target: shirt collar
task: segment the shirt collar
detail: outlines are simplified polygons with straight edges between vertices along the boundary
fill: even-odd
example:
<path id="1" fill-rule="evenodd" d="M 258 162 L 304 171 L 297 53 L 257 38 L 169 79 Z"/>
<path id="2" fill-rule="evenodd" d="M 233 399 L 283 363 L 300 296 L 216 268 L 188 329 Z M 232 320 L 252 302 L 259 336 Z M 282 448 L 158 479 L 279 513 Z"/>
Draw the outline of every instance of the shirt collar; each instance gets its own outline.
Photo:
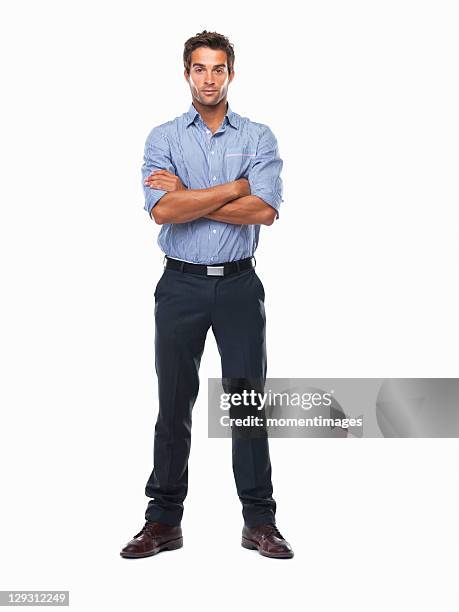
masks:
<path id="1" fill-rule="evenodd" d="M 233 112 L 230 107 L 229 103 L 227 101 L 227 110 L 225 114 L 225 118 L 227 118 L 228 123 L 238 130 L 239 127 L 239 119 L 237 113 Z M 198 115 L 201 116 L 197 110 L 191 102 L 188 112 L 186 114 L 186 127 L 193 123 Z"/>

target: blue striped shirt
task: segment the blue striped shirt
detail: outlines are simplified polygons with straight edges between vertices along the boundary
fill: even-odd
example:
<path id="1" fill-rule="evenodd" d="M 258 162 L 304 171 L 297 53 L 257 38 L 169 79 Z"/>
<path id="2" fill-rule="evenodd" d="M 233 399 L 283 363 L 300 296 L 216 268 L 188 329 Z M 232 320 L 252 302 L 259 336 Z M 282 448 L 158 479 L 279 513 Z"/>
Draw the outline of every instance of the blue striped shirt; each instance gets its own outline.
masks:
<path id="1" fill-rule="evenodd" d="M 243 178 L 248 179 L 252 195 L 256 195 L 276 210 L 278 219 L 283 193 L 283 183 L 280 175 L 283 163 L 279 155 L 276 137 L 267 125 L 255 122 L 232 111 L 228 103 L 226 114 L 218 130 L 213 134 L 192 103 L 188 111 L 180 116 L 153 128 L 147 137 L 142 168 L 142 182 L 145 198 L 145 210 L 150 214 L 152 209 L 167 191 L 152 188 L 144 184 L 144 180 L 156 169 L 164 169 L 178 176 L 187 189 L 204 189 Z M 195 263 L 212 264 L 242 259 L 253 255 L 258 245 L 260 224 L 230 224 L 201 217 L 190 222 L 162 224 L 157 242 L 163 252 L 170 257 Z"/>

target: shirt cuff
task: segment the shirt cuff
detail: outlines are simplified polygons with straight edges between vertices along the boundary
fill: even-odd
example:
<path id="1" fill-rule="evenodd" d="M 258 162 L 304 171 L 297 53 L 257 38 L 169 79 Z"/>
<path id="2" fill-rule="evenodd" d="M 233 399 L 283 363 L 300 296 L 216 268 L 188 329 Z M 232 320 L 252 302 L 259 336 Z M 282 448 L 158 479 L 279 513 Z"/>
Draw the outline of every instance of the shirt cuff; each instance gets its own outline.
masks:
<path id="1" fill-rule="evenodd" d="M 151 217 L 151 211 L 153 208 L 161 198 L 161 197 L 168 192 L 163 190 L 157 189 L 153 189 L 149 187 L 146 187 L 145 196 L 145 203 L 144 208 L 148 213 Z"/>

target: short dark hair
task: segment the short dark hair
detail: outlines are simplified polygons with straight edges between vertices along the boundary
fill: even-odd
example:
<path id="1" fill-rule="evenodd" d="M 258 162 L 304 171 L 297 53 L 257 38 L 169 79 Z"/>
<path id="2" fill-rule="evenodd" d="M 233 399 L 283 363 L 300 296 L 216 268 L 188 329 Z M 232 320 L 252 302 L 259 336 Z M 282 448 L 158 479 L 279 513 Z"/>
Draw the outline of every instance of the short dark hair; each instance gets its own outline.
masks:
<path id="1" fill-rule="evenodd" d="M 192 52 L 197 48 L 205 46 L 215 50 L 218 49 L 225 51 L 227 56 L 228 73 L 231 73 L 233 69 L 235 57 L 233 45 L 232 44 L 227 37 L 215 32 L 208 32 L 205 30 L 190 38 L 185 42 L 183 56 L 184 67 L 189 75 L 190 73 Z"/>

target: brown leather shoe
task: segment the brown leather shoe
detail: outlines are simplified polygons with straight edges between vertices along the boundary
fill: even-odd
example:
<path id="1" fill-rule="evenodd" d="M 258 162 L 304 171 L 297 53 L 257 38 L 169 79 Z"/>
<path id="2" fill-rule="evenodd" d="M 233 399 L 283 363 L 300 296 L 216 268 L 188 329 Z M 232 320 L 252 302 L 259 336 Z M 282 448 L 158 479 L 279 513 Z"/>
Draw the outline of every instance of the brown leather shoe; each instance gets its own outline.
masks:
<path id="1" fill-rule="evenodd" d="M 294 556 L 292 548 L 288 542 L 283 537 L 277 528 L 274 524 L 269 523 L 250 528 L 244 525 L 242 532 L 242 547 L 249 549 L 256 549 L 262 555 L 273 558 L 290 558 Z"/>
<path id="2" fill-rule="evenodd" d="M 163 550 L 174 550 L 183 547 L 183 540 L 181 526 L 173 526 L 163 523 L 146 521 L 145 525 L 139 533 L 124 547 L 120 553 L 121 556 L 127 558 L 140 558 L 154 555 Z"/>

